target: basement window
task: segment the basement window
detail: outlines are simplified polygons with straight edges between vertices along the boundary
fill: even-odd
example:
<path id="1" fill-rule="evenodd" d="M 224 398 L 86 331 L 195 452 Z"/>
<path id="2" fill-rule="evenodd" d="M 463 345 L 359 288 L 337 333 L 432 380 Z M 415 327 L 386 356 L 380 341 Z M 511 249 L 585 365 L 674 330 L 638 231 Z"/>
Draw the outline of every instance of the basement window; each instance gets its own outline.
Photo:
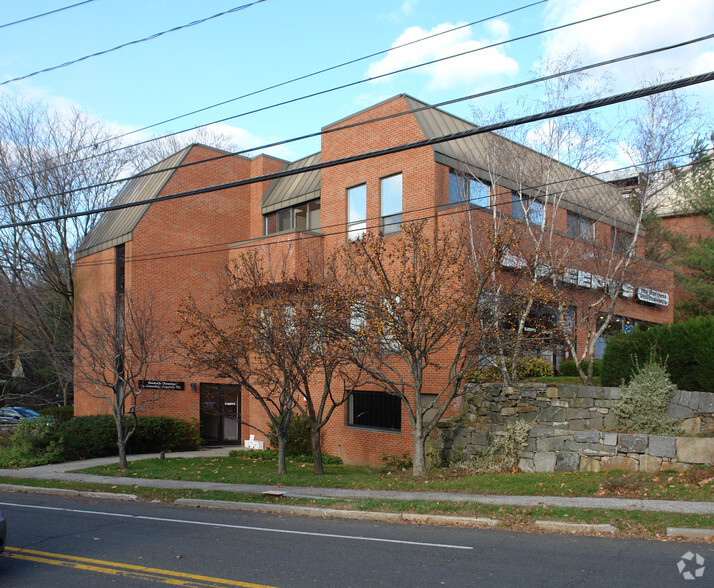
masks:
<path id="1" fill-rule="evenodd" d="M 348 402 L 348 425 L 352 426 L 401 432 L 401 399 L 397 396 L 385 392 L 373 391 L 353 391 Z"/>

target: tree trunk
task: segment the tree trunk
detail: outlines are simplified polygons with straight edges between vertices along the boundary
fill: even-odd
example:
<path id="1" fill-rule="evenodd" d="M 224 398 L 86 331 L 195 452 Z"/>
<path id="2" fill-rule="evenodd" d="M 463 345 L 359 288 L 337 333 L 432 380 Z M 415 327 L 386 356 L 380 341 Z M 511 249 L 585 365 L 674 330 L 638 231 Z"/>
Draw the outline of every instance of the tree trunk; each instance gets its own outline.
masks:
<path id="1" fill-rule="evenodd" d="M 124 437 L 123 423 L 117 424 L 117 442 L 119 457 L 119 465 L 120 469 L 124 470 L 128 467 L 126 451 L 126 445 Z"/>
<path id="2" fill-rule="evenodd" d="M 417 431 L 414 431 L 413 436 L 413 476 L 417 477 L 421 477 L 426 474 L 425 451 L 425 437 Z"/>
<path id="3" fill-rule="evenodd" d="M 324 472 L 320 438 L 320 429 L 313 425 L 311 428 L 311 445 L 314 467 L 314 473 L 321 476 Z"/>
<path id="4" fill-rule="evenodd" d="M 286 433 L 282 433 L 278 432 L 278 474 L 287 474 L 286 463 L 286 452 L 287 438 Z"/>

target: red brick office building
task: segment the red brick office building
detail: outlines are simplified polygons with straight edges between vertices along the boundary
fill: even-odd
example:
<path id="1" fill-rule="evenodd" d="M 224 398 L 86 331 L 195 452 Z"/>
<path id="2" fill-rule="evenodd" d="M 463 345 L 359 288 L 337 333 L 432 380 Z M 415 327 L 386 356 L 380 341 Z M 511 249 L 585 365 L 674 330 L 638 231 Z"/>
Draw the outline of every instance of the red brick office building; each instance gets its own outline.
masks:
<path id="1" fill-rule="evenodd" d="M 321 152 L 292 163 L 263 155 L 253 158 L 231 155 L 200 145 L 189 146 L 128 182 L 116 199 L 116 204 L 147 203 L 105 213 L 76 253 L 77 313 L 101 297 L 113 297 L 118 288 L 138 296 L 148 292 L 166 317 L 162 326 L 168 342 L 177 328 L 171 316 L 188 295 L 207 305 L 214 294 L 219 271 L 249 246 L 267 251 L 297 275 L 309 260 L 316 260 L 367 231 L 381 231 L 387 239 L 398 238 L 400 224 L 422 218 L 437 219 L 428 226 L 437 231 L 454 223 L 461 208 L 485 219 L 514 219 L 537 225 L 542 214 L 552 215 L 552 239 L 562 244 L 573 243 L 563 278 L 573 287 L 573 305 L 584 304 L 588 291 L 605 287 L 596 252 L 617 248 L 617 230 L 626 235 L 631 213 L 613 187 L 493 134 L 472 134 L 474 125 L 402 94 L 323 128 Z M 241 440 L 256 432 L 248 425 L 265 425 L 261 408 L 236 386 L 209 373 L 191 373 L 178 362 L 151 367 L 152 385 L 166 390 L 161 401 L 152 408 L 152 413 L 200 421 L 202 432 L 208 439 Z M 372 424 L 354 424 L 349 402 L 337 410 L 323 435 L 323 450 L 354 463 L 380 464 L 382 455 L 411 451 L 410 419 L 398 405 L 388 427 Z M 619 329 L 638 322 L 666 323 L 672 321 L 672 272 L 639 259 L 616 309 Z M 108 412 L 108 405 L 75 384 L 75 414 L 79 416 Z M 400 146 L 463 132 L 462 138 L 402 150 Z M 311 170 L 248 184 L 240 181 L 311 166 Z M 518 253 L 502 264 L 504 276 L 518 270 Z M 395 148 L 381 155 L 348 162 L 345 158 Z M 545 195 L 554 185 L 567 186 L 557 200 Z M 210 409 L 217 398 L 223 405 L 220 411 Z M 189 193 L 179 198 L 166 199 L 162 196 Z M 320 169 L 320 162 L 341 162 Z"/>

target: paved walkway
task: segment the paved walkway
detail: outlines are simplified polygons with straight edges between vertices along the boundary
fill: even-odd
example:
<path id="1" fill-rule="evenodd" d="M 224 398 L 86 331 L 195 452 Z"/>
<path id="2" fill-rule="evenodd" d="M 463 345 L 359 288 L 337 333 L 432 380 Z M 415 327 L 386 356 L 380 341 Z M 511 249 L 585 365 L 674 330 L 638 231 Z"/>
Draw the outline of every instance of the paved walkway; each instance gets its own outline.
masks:
<path id="1" fill-rule="evenodd" d="M 71 472 L 93 466 L 117 463 L 116 456 L 11 470 L 0 470 L 0 477 L 25 478 L 86 482 L 122 486 L 136 486 L 171 489 L 194 489 L 231 492 L 239 494 L 257 493 L 279 490 L 284 496 L 307 498 L 339 498 L 350 499 L 369 498 L 399 500 L 426 500 L 460 502 L 471 502 L 495 505 L 536 506 L 544 505 L 566 507 L 654 511 L 696 514 L 714 514 L 714 502 L 702 502 L 583 497 L 487 495 L 449 492 L 417 492 L 305 487 L 219 483 L 176 480 L 166 480 L 100 476 Z M 166 458 L 227 456 L 230 451 L 239 447 L 227 446 L 210 448 L 199 451 L 166 454 Z M 159 453 L 128 457 L 130 461 L 159 457 Z"/>

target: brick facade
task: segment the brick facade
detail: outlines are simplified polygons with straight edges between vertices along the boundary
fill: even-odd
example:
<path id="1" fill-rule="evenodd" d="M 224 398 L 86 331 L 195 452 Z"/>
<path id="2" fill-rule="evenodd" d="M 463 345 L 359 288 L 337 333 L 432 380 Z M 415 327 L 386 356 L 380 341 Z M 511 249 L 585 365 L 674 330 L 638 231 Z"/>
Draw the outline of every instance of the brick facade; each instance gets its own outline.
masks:
<path id="1" fill-rule="evenodd" d="M 420 148 L 325 168 L 320 171 L 320 229 L 294 230 L 264 237 L 264 199 L 269 181 L 150 204 L 125 241 L 127 292 L 140 297 L 150 297 L 165 317 L 162 324 L 168 345 L 174 338 L 176 308 L 189 295 L 201 303 L 208 303 L 215 290 L 221 270 L 241 252 L 255 247 L 272 262 L 284 263 L 290 275 L 300 275 L 307 259 L 314 261 L 346 243 L 347 190 L 365 184 L 367 231 L 379 231 L 381 216 L 381 178 L 402 174 L 402 222 L 425 218 L 431 230 L 444 230 L 453 225 L 460 205 L 449 205 L 449 165 L 436 157 L 433 147 Z M 320 160 L 324 162 L 426 139 L 424 128 L 413 114 L 393 116 L 411 110 L 414 100 L 400 95 L 324 128 Z M 323 451 L 342 457 L 346 462 L 381 465 L 383 456 L 412 452 L 411 424 L 404 408 L 401 412 L 401 431 L 397 432 L 348 426 L 348 409 L 346 404 L 338 409 L 323 433 Z M 270 174 L 284 168 L 285 162 L 264 155 L 254 159 L 232 156 L 175 169 L 155 197 Z M 200 384 L 228 384 L 214 375 L 191 373 L 179 359 L 152 368 L 151 379 L 184 383 L 184 390 L 167 392 L 151 412 L 193 420 L 200 419 Z M 104 249 L 78 257 L 76 264 L 78 319 L 83 307 L 102 295 L 113 295 L 116 248 L 108 243 Z M 618 300 L 616 314 L 640 321 L 663 323 L 672 321 L 672 306 L 637 303 L 636 297 Z M 597 222 L 595 244 L 573 248 L 573 267 L 594 273 L 599 272 L 597 250 L 610 248 L 610 225 Z M 638 259 L 634 275 L 641 274 L 640 282 L 632 284 L 667 293 L 672 293 L 672 272 Z M 239 400 L 243 422 L 240 441 L 252 433 L 260 440 L 266 439 L 247 425 L 266 430 L 266 418 L 257 403 L 244 392 Z M 75 413 L 79 416 L 109 411 L 107 406 L 79 386 L 75 390 Z M 222 153 L 197 144 L 188 149 L 182 164 L 214 158 Z M 554 210 L 559 239 L 567 244 L 565 210 Z M 469 214 L 485 227 L 492 226 L 493 212 L 472 210 Z M 428 373 L 424 393 L 437 391 L 442 377 L 435 371 Z M 510 189 L 494 184 L 491 189 L 495 201 L 510 198 Z M 574 293 L 574 305 L 585 304 L 585 291 Z M 479 238 L 490 239 L 489 229 L 482 230 Z M 380 119 L 367 125 L 357 124 L 374 119 Z M 456 404 L 447 414 L 458 413 Z M 468 123 L 456 121 L 461 128 Z"/>

